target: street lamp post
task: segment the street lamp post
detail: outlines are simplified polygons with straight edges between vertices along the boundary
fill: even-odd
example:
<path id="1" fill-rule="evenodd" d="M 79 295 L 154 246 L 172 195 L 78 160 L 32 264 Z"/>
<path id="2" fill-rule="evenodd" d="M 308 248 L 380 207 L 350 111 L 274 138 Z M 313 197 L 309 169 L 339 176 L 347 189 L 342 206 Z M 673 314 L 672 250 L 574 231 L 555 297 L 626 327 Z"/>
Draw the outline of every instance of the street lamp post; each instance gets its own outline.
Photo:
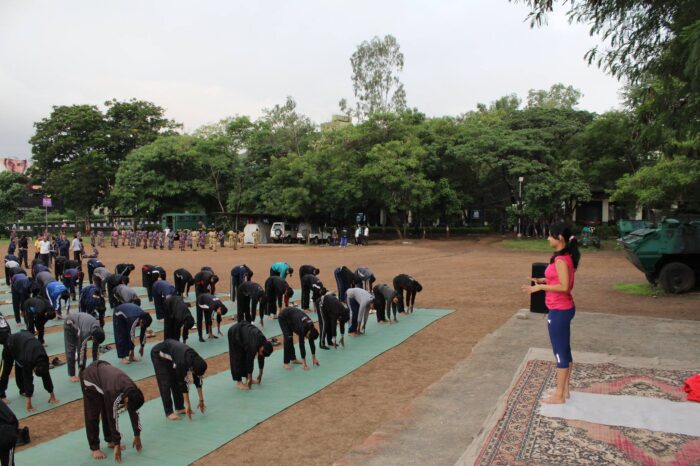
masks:
<path id="1" fill-rule="evenodd" d="M 523 175 L 518 178 L 519 186 L 519 193 L 518 212 L 519 216 L 518 231 L 517 237 L 522 239 L 522 209 L 523 205 L 522 200 L 522 184 L 524 180 L 524 179 Z"/>

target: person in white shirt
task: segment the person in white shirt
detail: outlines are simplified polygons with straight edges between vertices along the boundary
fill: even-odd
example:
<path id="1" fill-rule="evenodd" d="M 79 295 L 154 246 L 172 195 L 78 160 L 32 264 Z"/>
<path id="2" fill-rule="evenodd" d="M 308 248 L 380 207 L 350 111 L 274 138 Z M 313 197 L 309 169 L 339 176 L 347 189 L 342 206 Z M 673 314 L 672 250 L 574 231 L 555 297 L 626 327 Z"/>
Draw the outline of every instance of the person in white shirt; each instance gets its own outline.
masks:
<path id="1" fill-rule="evenodd" d="M 75 233 L 74 238 L 71 243 L 71 249 L 73 252 L 73 256 L 74 260 L 78 261 L 82 261 L 81 260 L 82 245 L 77 233 Z"/>
<path id="2" fill-rule="evenodd" d="M 364 231 L 363 239 L 364 245 L 366 245 L 368 244 L 369 230 L 368 226 L 365 226 Z"/>
<path id="3" fill-rule="evenodd" d="M 40 241 L 39 246 L 39 255 L 41 260 L 48 266 L 50 265 L 51 243 L 48 236 L 44 236 L 42 240 Z"/>

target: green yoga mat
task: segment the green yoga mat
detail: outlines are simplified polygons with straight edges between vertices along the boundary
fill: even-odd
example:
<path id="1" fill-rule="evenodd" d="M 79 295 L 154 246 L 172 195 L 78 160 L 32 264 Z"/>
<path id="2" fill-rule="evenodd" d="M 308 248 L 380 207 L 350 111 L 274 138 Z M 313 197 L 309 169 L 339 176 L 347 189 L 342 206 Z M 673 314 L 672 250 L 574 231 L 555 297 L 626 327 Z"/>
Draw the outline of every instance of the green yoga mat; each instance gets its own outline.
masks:
<path id="1" fill-rule="evenodd" d="M 27 413 L 24 407 L 24 398 L 20 397 L 14 380 L 10 380 L 7 391 L 7 397 L 11 402 L 10 406 L 18 419 L 23 419 L 32 415 L 51 410 L 57 406 L 48 404 L 48 395 L 44 389 L 41 380 L 35 376 L 34 380 L 35 392 L 33 398 L 33 404 L 37 411 L 33 413 Z M 121 368 L 134 380 L 139 380 L 154 375 L 154 371 L 150 358 L 150 348 L 160 340 L 148 339 L 144 355 L 144 361 L 125 365 L 120 362 L 115 349 L 99 356 L 101 360 L 105 360 L 116 366 Z M 190 333 L 187 343 L 199 353 L 205 359 L 228 352 L 228 346 L 226 335 L 228 328 L 235 323 L 229 319 L 229 313 L 224 318 L 221 329 L 224 336 L 214 340 L 208 340 L 203 343 L 198 341 L 196 330 Z M 66 369 L 63 365 L 51 370 L 52 381 L 54 385 L 54 393 L 60 401 L 59 406 L 83 397 L 78 383 L 70 382 Z M 269 337 L 282 335 L 277 320 L 269 320 L 265 319 L 263 331 Z M 310 317 L 316 321 L 316 313 L 311 313 Z"/>
<path id="2" fill-rule="evenodd" d="M 204 379 L 204 393 L 208 411 L 202 416 L 198 411 L 191 422 L 185 419 L 178 422 L 166 421 L 160 398 L 148 402 L 140 409 L 144 450 L 138 454 L 131 446 L 133 433 L 127 415 L 123 413 L 120 425 L 124 444 L 130 447 L 123 453 L 124 465 L 188 464 L 206 455 L 277 413 L 308 397 L 405 340 L 428 325 L 452 312 L 447 310 L 417 309 L 414 314 L 402 317 L 397 325 L 379 325 L 371 316 L 365 337 L 346 337 L 346 348 L 326 351 L 318 350 L 320 365 L 307 372 L 297 366 L 292 370 L 282 369 L 282 351 L 276 351 L 266 362 L 263 384 L 247 392 L 236 390 L 228 370 Z M 16 455 L 17 464 L 49 464 L 94 465 L 83 428 L 26 450 Z M 191 399 L 196 406 L 197 395 L 192 388 Z M 112 454 L 103 443 L 105 454 Z M 307 418 L 313 419 L 312 412 Z"/>

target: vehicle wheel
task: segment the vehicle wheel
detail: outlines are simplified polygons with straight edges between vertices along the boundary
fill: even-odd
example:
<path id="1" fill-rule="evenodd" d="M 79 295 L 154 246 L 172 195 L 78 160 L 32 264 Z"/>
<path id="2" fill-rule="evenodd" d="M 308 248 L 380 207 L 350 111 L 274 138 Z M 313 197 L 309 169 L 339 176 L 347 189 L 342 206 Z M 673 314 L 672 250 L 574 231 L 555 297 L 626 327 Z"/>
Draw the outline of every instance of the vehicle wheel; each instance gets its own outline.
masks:
<path id="1" fill-rule="evenodd" d="M 663 267 L 659 276 L 659 281 L 666 292 L 677 294 L 688 292 L 695 286 L 695 275 L 693 270 L 686 264 L 679 262 L 672 262 Z"/>
<path id="2" fill-rule="evenodd" d="M 656 286 L 657 284 L 657 278 L 656 274 L 652 273 L 646 273 L 645 276 L 647 280 L 651 285 Z"/>

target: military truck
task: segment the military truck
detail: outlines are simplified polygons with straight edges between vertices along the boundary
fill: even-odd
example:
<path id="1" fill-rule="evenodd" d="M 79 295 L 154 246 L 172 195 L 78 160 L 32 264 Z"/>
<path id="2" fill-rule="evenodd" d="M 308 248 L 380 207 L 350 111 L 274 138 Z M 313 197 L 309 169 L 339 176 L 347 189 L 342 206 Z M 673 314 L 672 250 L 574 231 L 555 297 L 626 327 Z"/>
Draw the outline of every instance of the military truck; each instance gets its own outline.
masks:
<path id="1" fill-rule="evenodd" d="M 700 281 L 700 220 L 683 222 L 673 219 L 666 219 L 655 228 L 644 228 L 634 231 L 620 240 L 624 248 L 625 255 L 638 269 L 644 273 L 648 281 L 654 285 L 659 285 L 668 293 L 684 293 L 693 289 Z"/>

